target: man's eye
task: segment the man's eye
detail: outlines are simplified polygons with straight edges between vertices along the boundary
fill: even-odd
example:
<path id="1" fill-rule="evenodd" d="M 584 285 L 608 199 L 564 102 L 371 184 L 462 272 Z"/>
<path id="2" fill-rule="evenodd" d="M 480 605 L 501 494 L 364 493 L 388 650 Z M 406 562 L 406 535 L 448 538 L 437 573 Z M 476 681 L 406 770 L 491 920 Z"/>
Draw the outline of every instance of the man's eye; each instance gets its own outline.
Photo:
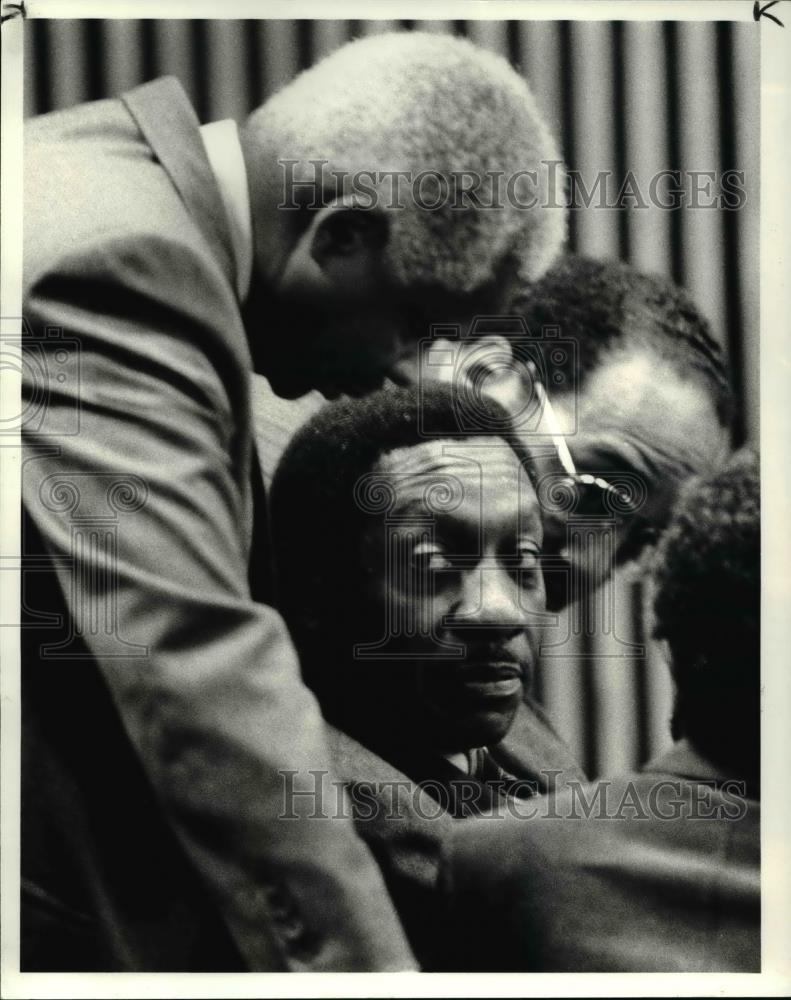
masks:
<path id="1" fill-rule="evenodd" d="M 416 547 L 413 551 L 413 563 L 416 567 L 429 572 L 434 572 L 451 568 L 451 561 L 442 549 L 436 546 L 423 545 Z"/>

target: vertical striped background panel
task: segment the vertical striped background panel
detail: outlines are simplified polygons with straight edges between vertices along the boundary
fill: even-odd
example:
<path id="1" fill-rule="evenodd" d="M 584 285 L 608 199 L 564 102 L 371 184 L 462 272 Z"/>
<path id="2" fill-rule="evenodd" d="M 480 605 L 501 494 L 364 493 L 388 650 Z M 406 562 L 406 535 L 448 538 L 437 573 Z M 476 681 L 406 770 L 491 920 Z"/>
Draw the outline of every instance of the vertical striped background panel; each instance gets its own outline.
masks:
<path id="1" fill-rule="evenodd" d="M 179 77 L 202 120 L 243 116 L 297 73 L 348 40 L 387 30 L 423 30 L 463 35 L 504 56 L 528 79 L 572 169 L 580 171 L 589 187 L 597 173 L 609 170 L 616 192 L 629 170 L 642 186 L 659 170 L 708 171 L 743 170 L 748 196 L 742 211 L 664 211 L 649 204 L 614 212 L 593 208 L 570 212 L 570 249 L 599 257 L 621 257 L 643 269 L 669 275 L 690 289 L 731 359 L 738 409 L 733 443 L 758 442 L 759 60 L 758 33 L 750 23 L 506 22 L 478 21 L 167 21 L 31 20 L 25 26 L 25 113 L 32 115 L 119 93 L 147 79 L 168 73 Z M 651 639 L 651 601 L 646 586 L 622 574 L 593 598 L 563 613 L 546 635 L 546 650 L 536 681 L 538 692 L 560 729 L 593 776 L 639 764 L 667 744 L 672 692 L 661 650 Z"/>

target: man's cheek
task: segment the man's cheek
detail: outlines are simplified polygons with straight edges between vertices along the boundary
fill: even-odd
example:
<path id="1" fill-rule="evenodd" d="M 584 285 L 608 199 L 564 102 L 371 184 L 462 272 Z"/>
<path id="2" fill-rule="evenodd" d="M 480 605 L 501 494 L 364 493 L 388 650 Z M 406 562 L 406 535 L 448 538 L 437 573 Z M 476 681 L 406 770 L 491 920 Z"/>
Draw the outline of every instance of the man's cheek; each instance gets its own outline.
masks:
<path id="1" fill-rule="evenodd" d="M 387 610 L 387 621 L 389 629 L 396 629 L 408 642 L 411 647 L 417 650 L 427 650 L 433 647 L 436 641 L 440 639 L 443 631 L 443 621 L 446 615 L 446 603 L 436 596 L 428 593 L 416 593 L 395 588 L 390 591 L 389 606 Z"/>
<path id="2" fill-rule="evenodd" d="M 530 608 L 527 617 L 537 619 L 532 623 L 526 625 L 522 636 L 522 641 L 529 657 L 534 664 L 538 657 L 542 641 L 544 637 L 545 623 L 538 621 L 539 615 L 544 612 L 544 602 L 542 601 L 540 607 L 535 605 Z"/>

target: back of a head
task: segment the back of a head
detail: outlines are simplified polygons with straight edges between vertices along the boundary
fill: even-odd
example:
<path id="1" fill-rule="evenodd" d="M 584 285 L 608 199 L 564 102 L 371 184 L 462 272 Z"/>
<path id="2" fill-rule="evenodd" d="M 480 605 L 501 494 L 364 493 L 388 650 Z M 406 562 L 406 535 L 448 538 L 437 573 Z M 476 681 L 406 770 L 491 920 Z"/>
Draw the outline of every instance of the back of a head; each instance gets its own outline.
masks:
<path id="1" fill-rule="evenodd" d="M 461 440 L 481 435 L 502 437 L 510 443 L 532 477 L 528 456 L 513 433 L 507 414 L 495 403 L 487 401 L 480 410 L 478 427 L 461 427 L 450 387 L 438 384 L 423 388 L 384 389 L 359 399 L 342 398 L 322 408 L 292 439 L 276 470 L 271 490 L 271 516 L 280 609 L 295 641 L 305 679 L 319 696 L 324 710 L 330 714 L 335 682 L 353 645 L 353 632 L 366 594 L 366 579 L 360 558 L 360 542 L 372 508 L 386 510 L 387 487 L 384 482 L 361 502 L 358 488 L 361 478 L 372 471 L 381 457 L 394 450 L 424 443 L 427 437 L 443 440 Z"/>
<path id="2" fill-rule="evenodd" d="M 729 774 L 757 779 L 759 758 L 760 638 L 760 471 L 757 455 L 747 449 L 736 453 L 722 470 L 706 478 L 692 480 L 681 495 L 659 547 L 656 571 L 656 635 L 668 642 L 677 689 L 675 735 L 685 735 L 704 756 L 728 769 Z"/>
<path id="3" fill-rule="evenodd" d="M 578 370 L 564 373 L 566 385 L 582 389 L 587 375 L 599 366 L 613 349 L 631 346 L 647 349 L 673 366 L 683 378 L 695 377 L 712 397 L 721 426 L 727 426 L 731 418 L 732 398 L 723 351 L 713 335 L 707 320 L 684 289 L 662 276 L 644 273 L 621 261 L 593 259 L 573 254 L 563 254 L 540 281 L 524 288 L 512 305 L 512 310 L 524 318 L 532 337 L 540 337 L 543 326 L 558 327 L 561 338 L 574 340 L 578 345 L 577 355 L 568 355 L 568 363 L 574 362 Z"/>
<path id="4" fill-rule="evenodd" d="M 565 230 L 565 210 L 560 207 L 563 175 L 556 145 L 524 80 L 503 58 L 452 36 L 414 32 L 376 35 L 347 44 L 293 80 L 250 116 L 245 127 L 270 157 L 295 162 L 293 179 L 314 180 L 317 160 L 322 162 L 334 198 L 337 184 L 330 172 L 406 172 L 407 182 L 401 186 L 403 209 L 390 212 L 391 237 L 386 260 L 396 281 L 404 285 L 430 285 L 454 292 L 472 292 L 492 278 L 497 265 L 509 256 L 520 265 L 522 280 L 534 280 L 544 272 L 559 250 Z M 393 177 L 374 184 L 380 206 L 392 205 Z M 425 173 L 417 203 L 413 196 L 413 181 Z"/>

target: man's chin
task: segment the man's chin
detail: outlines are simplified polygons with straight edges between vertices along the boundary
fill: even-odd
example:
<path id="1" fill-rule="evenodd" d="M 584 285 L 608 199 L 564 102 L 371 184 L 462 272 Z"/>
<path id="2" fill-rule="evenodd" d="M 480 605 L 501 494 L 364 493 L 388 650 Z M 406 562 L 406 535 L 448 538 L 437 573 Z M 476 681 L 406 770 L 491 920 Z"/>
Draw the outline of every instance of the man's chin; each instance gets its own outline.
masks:
<path id="1" fill-rule="evenodd" d="M 319 380 L 318 389 L 328 400 L 334 400 L 343 395 L 355 398 L 361 398 L 383 387 L 385 379 L 384 373 L 371 374 L 343 373 L 329 378 L 325 377 Z"/>
<path id="2" fill-rule="evenodd" d="M 298 399 L 310 392 L 313 387 L 301 373 L 297 374 L 287 371 L 272 370 L 271 366 L 269 371 L 263 372 L 274 394 L 282 399 L 289 400 Z"/>
<path id="3" fill-rule="evenodd" d="M 445 752 L 451 753 L 486 746 L 491 746 L 503 740 L 511 728 L 519 703 L 496 709 L 485 707 L 467 712 L 464 716 L 451 719 L 445 717 L 438 728 L 441 734 L 439 741 Z"/>
<path id="4" fill-rule="evenodd" d="M 280 398 L 290 400 L 299 398 L 316 389 L 328 400 L 332 401 L 344 396 L 360 398 L 380 387 L 383 380 L 357 378 L 348 376 L 328 377 L 324 374 L 316 374 L 314 378 L 304 371 L 298 373 L 296 377 L 290 374 L 271 374 L 268 379 L 273 392 Z"/>

